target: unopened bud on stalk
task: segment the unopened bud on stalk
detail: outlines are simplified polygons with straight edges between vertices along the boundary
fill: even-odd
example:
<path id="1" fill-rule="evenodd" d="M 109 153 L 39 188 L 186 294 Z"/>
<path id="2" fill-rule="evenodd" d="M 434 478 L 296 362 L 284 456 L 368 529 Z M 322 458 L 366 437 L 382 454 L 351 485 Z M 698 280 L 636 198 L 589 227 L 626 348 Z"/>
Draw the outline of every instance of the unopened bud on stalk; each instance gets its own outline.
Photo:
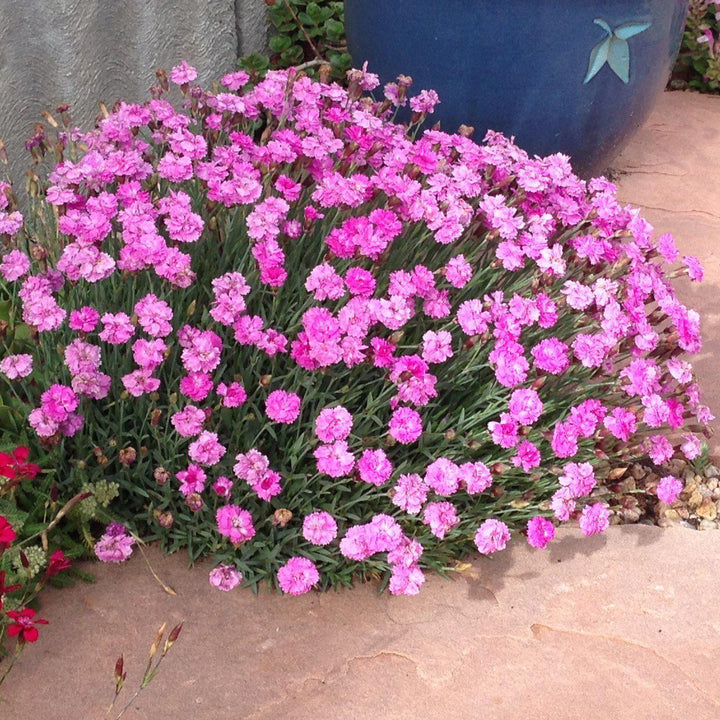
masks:
<path id="1" fill-rule="evenodd" d="M 106 467 L 109 463 L 109 459 L 106 455 L 102 455 L 98 457 L 98 463 L 102 468 Z"/>
<path id="2" fill-rule="evenodd" d="M 479 450 L 482 446 L 480 442 L 474 439 L 469 441 L 468 446 L 471 451 L 475 451 Z"/>
<path id="3" fill-rule="evenodd" d="M 500 462 L 496 462 L 498 463 L 493 464 L 491 468 L 491 473 L 495 475 L 501 475 L 508 470 L 508 466 Z"/>
<path id="4" fill-rule="evenodd" d="M 176 626 L 172 629 L 165 643 L 162 654 L 165 655 L 176 641 L 179 636 L 183 626 L 182 622 Z"/>
<path id="5" fill-rule="evenodd" d="M 536 390 L 537 390 L 543 387 L 543 386 L 547 380 L 547 376 L 544 375 L 539 377 L 532 383 L 531 387 Z"/>
<path id="6" fill-rule="evenodd" d="M 116 685 L 116 693 L 119 693 L 123 686 L 126 678 L 126 674 L 123 670 L 124 666 L 124 659 L 122 655 L 116 661 L 114 673 L 114 677 Z"/>
<path id="7" fill-rule="evenodd" d="M 445 439 L 450 442 L 454 441 L 457 437 L 457 433 L 454 429 L 450 429 L 445 432 Z"/>
<path id="8" fill-rule="evenodd" d="M 93 455 L 97 458 L 98 458 L 103 455 L 103 448 L 101 447 L 95 447 L 93 450 Z"/>
<path id="9" fill-rule="evenodd" d="M 464 137 L 469 138 L 475 133 L 475 128 L 472 126 L 461 124 L 458 130 L 458 135 Z"/>
<path id="10" fill-rule="evenodd" d="M 162 415 L 162 411 L 159 409 L 154 409 L 151 411 L 150 418 L 151 426 L 158 426 L 160 422 Z"/>
<path id="11" fill-rule="evenodd" d="M 267 374 L 260 377 L 259 383 L 261 387 L 268 387 L 271 383 L 272 379 L 272 375 L 268 374 Z"/>

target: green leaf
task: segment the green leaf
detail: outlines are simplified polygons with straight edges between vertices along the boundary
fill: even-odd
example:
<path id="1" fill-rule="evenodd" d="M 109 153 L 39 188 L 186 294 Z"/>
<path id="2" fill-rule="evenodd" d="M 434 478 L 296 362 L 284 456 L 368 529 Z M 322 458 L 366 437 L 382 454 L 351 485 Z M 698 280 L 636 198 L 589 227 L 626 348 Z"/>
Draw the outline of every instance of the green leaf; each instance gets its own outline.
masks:
<path id="1" fill-rule="evenodd" d="M 612 38 L 608 36 L 598 43 L 593 49 L 590 56 L 589 64 L 587 74 L 584 80 L 583 84 L 586 84 L 594 78 L 607 61 L 610 48 L 610 43 Z"/>
<path id="2" fill-rule="evenodd" d="M 630 22 L 619 25 L 613 32 L 615 36 L 623 40 L 626 40 L 645 31 L 651 26 L 651 22 Z"/>
<path id="3" fill-rule="evenodd" d="M 630 57 L 629 52 L 629 46 L 627 41 L 614 36 L 611 40 L 607 60 L 608 64 L 615 73 L 625 84 L 629 84 Z"/>
<path id="4" fill-rule="evenodd" d="M 272 51 L 277 53 L 281 53 L 291 48 L 292 46 L 292 40 L 288 36 L 280 35 L 275 35 L 269 39 L 269 46 Z"/>
<path id="5" fill-rule="evenodd" d="M 8 323 L 10 322 L 11 312 L 11 303 L 8 299 L 4 301 L 0 302 L 0 320 Z"/>

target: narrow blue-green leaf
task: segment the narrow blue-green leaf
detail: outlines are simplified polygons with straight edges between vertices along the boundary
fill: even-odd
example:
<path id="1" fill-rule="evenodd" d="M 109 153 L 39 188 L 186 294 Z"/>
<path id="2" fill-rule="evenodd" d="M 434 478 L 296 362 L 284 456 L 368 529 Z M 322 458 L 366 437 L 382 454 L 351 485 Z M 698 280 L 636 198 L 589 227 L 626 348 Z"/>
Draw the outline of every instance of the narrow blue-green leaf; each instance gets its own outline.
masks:
<path id="1" fill-rule="evenodd" d="M 626 40 L 645 31 L 651 26 L 651 22 L 630 22 L 619 25 L 614 31 L 614 35 L 618 38 Z"/>
<path id="2" fill-rule="evenodd" d="M 610 45 L 611 37 L 607 37 L 597 44 L 593 49 L 590 56 L 588 71 L 583 83 L 586 84 L 595 77 L 600 70 L 607 61 Z"/>
<path id="3" fill-rule="evenodd" d="M 599 18 L 595 18 L 593 22 L 601 27 L 610 35 L 612 34 L 612 30 L 610 26 L 605 20 Z"/>
<path id="4" fill-rule="evenodd" d="M 628 41 L 615 37 L 611 41 L 607 60 L 608 64 L 615 73 L 625 84 L 629 84 L 630 57 Z"/>

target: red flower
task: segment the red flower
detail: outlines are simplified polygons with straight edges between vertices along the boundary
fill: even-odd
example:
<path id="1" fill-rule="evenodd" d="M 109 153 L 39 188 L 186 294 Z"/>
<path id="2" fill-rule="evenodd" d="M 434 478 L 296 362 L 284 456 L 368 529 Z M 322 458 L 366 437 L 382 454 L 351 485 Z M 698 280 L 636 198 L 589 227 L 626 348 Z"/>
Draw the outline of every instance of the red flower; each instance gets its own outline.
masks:
<path id="1" fill-rule="evenodd" d="M 50 577 L 57 574 L 62 571 L 71 568 L 71 560 L 65 556 L 62 550 L 56 550 L 51 554 L 45 576 Z"/>
<path id="2" fill-rule="evenodd" d="M 37 624 L 48 624 L 47 620 L 40 618 L 34 618 L 35 614 L 35 610 L 29 608 L 25 608 L 18 611 L 8 611 L 7 616 L 15 622 L 7 627 L 8 637 L 18 636 L 18 641 L 21 645 L 25 642 L 35 642 L 38 638 L 38 629 L 34 626 Z"/>
<path id="3" fill-rule="evenodd" d="M 0 516 L 0 552 L 10 546 L 17 536 L 17 535 L 12 526 L 4 516 Z"/>
<path id="4" fill-rule="evenodd" d="M 0 452 L 0 475 L 10 479 L 16 479 L 20 480 L 29 479 L 34 479 L 41 470 L 39 466 L 27 462 L 29 455 L 29 449 L 23 445 L 14 450 L 12 455 Z"/>
<path id="5" fill-rule="evenodd" d="M 22 586 L 19 584 L 8 586 L 5 585 L 5 577 L 6 573 L 4 571 L 0 571 L 0 610 L 2 610 L 2 599 L 5 594 L 17 589 Z"/>

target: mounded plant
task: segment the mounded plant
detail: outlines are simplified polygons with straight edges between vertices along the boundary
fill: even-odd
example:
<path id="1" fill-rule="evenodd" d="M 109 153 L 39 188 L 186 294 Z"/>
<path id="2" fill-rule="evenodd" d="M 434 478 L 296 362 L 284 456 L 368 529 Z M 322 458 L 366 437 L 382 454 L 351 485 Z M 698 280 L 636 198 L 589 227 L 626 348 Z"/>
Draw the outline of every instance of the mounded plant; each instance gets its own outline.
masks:
<path id="1" fill-rule="evenodd" d="M 502 550 L 514 532 L 541 548 L 553 539 L 556 523 L 576 518 L 587 535 L 608 527 L 608 508 L 590 497 L 595 486 L 641 456 L 661 465 L 677 454 L 697 457 L 709 414 L 684 354 L 700 349 L 699 317 L 678 299 L 669 278 L 682 272 L 701 279 L 697 259 L 680 257 L 669 234 L 653 239 L 652 227 L 634 209 L 620 205 L 610 181 L 579 181 L 565 156 L 531 158 L 506 138 L 492 133 L 479 145 L 466 135 L 417 130 L 439 100 L 432 90 L 409 97 L 410 78 L 401 77 L 374 100 L 377 78 L 366 70 L 350 72 L 348 87 L 316 82 L 293 71 L 272 71 L 254 87 L 243 71 L 227 75 L 213 92 L 195 85 L 195 70 L 183 63 L 169 74 L 182 96 L 182 110 L 168 101 L 169 83 L 163 74 L 144 105 L 119 104 L 87 134 L 59 125 L 56 139 L 39 132 L 33 148 L 38 158 L 53 148 L 60 156 L 49 174 L 30 177 L 31 207 L 24 221 L 8 196 L 0 216 L 7 251 L 0 264 L 12 310 L 11 328 L 28 328 L 0 368 L 20 400 L 32 406 L 28 421 L 42 445 L 60 448 L 67 465 L 58 475 L 63 493 L 120 494 L 108 507 L 118 520 L 171 549 L 215 556 L 210 582 L 224 590 L 270 578 L 289 594 L 351 583 L 354 576 L 384 576 L 392 593 L 416 594 L 428 567 L 443 571 L 469 553 Z M 119 562 L 131 553 L 133 540 L 121 523 L 113 523 L 95 546 L 100 558 Z M 656 490 L 661 501 L 673 502 L 683 484 L 666 473 Z M 392 122 L 397 107 L 410 104 L 410 127 Z"/>

